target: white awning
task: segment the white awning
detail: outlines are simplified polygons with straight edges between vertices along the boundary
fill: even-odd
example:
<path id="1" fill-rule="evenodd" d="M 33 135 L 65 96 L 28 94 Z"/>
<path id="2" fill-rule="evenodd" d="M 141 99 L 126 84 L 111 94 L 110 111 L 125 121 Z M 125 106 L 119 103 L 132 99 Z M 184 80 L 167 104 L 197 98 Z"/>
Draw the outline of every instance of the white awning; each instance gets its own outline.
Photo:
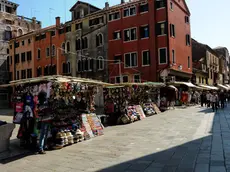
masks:
<path id="1" fill-rule="evenodd" d="M 168 85 L 168 87 L 174 89 L 176 92 L 178 90 L 175 86 L 171 85 Z"/>
<path id="2" fill-rule="evenodd" d="M 221 84 L 217 84 L 218 87 L 225 90 L 229 90 L 229 88 L 228 87 Z"/>
<path id="3" fill-rule="evenodd" d="M 209 90 L 218 90 L 218 88 L 213 86 L 205 85 L 199 85 L 199 86 Z"/>
<path id="4" fill-rule="evenodd" d="M 182 82 L 176 81 L 169 84 L 176 85 L 185 85 L 191 88 L 197 88 L 197 86 L 196 86 L 190 82 Z"/>

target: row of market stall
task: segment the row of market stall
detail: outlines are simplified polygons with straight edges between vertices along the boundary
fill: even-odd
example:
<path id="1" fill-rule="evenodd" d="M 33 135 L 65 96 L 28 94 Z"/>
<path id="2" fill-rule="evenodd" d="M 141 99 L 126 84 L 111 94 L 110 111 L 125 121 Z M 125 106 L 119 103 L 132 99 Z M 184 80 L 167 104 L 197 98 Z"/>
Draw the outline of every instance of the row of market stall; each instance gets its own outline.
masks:
<path id="1" fill-rule="evenodd" d="M 217 87 L 200 85 L 196 86 L 191 83 L 181 82 L 175 82 L 166 84 L 153 82 L 137 83 L 133 83 L 111 84 L 89 79 L 63 76 L 56 75 L 56 76 L 41 77 L 23 80 L 13 81 L 8 85 L 1 85 L 4 87 L 9 86 L 13 86 L 14 92 L 12 99 L 14 106 L 14 114 L 13 123 L 20 125 L 17 137 L 21 140 L 21 146 L 28 148 L 36 148 L 39 139 L 39 149 L 59 149 L 72 144 L 98 136 L 103 135 L 104 124 L 110 125 L 125 124 L 140 120 L 152 115 L 158 114 L 167 109 L 172 101 L 177 105 L 186 104 L 191 101 L 191 92 L 198 92 L 204 90 L 217 90 Z M 100 89 L 98 88 L 103 86 L 104 104 L 104 110 L 105 118 L 102 123 L 98 117 L 95 110 L 95 97 Z M 224 86 L 225 90 L 230 87 Z"/>

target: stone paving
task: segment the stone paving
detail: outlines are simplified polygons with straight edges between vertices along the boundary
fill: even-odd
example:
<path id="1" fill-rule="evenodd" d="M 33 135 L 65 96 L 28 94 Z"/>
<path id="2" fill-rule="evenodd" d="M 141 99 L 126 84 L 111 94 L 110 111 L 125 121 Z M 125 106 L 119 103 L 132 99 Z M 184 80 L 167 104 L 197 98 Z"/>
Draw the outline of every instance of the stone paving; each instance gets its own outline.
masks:
<path id="1" fill-rule="evenodd" d="M 230 172 L 230 106 L 224 110 L 214 113 L 209 109 L 197 107 L 182 109 L 177 109 L 172 111 L 168 111 L 159 115 L 153 116 L 132 124 L 120 126 L 109 127 L 105 129 L 105 135 L 55 151 L 50 151 L 45 155 L 33 155 L 15 158 L 0 162 L 0 172 L 12 172 L 16 171 L 43 172 L 92 172 L 96 171 L 109 172 L 134 172 L 138 171 L 149 172 Z M 10 116 L 0 116 L 0 119 L 11 120 Z"/>

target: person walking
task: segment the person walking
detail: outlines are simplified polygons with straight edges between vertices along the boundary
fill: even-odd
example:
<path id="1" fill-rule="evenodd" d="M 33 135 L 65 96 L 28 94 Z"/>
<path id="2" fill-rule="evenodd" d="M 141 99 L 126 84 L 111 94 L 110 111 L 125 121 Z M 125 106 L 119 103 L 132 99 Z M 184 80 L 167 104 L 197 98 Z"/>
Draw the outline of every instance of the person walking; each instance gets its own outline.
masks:
<path id="1" fill-rule="evenodd" d="M 225 95 L 223 90 L 221 90 L 219 98 L 220 98 L 221 106 L 222 110 L 225 106 Z"/>
<path id="2" fill-rule="evenodd" d="M 210 92 L 207 92 L 206 97 L 207 105 L 208 109 L 210 106 L 210 102 L 211 104 L 210 100 L 211 96 Z"/>
<path id="3" fill-rule="evenodd" d="M 200 97 L 201 105 L 203 108 L 203 104 L 205 103 L 205 93 L 203 91 Z"/>
<path id="4" fill-rule="evenodd" d="M 210 97 L 210 101 L 212 105 L 213 112 L 217 111 L 218 105 L 218 100 L 219 102 L 217 93 L 213 93 Z"/>

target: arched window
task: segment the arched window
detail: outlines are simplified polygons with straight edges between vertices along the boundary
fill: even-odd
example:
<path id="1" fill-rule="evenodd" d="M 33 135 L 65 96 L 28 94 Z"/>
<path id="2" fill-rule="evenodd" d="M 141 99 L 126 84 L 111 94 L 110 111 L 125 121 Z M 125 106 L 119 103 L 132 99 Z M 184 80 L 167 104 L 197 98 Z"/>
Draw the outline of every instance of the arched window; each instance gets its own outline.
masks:
<path id="1" fill-rule="evenodd" d="M 52 56 L 55 56 L 56 52 L 55 54 L 56 50 L 55 45 L 52 45 Z"/>
<path id="2" fill-rule="evenodd" d="M 84 49 L 88 48 L 88 41 L 87 37 L 86 37 L 82 39 L 82 49 Z"/>
<path id="3" fill-rule="evenodd" d="M 93 64 L 94 60 L 92 59 L 88 59 L 89 71 L 92 71 L 93 69 Z"/>
<path id="4" fill-rule="evenodd" d="M 62 73 L 65 74 L 67 70 L 66 67 L 66 63 L 64 61 L 62 64 Z"/>
<path id="5" fill-rule="evenodd" d="M 98 57 L 97 64 L 97 69 L 99 70 L 103 70 L 104 68 L 104 61 L 103 57 Z"/>
<path id="6" fill-rule="evenodd" d="M 12 38 L 12 34 L 11 27 L 7 26 L 5 32 L 5 40 L 10 40 Z"/>
<path id="7" fill-rule="evenodd" d="M 70 62 L 67 62 L 67 73 L 70 74 L 71 72 L 71 66 Z"/>
<path id="8" fill-rule="evenodd" d="M 82 70 L 82 61 L 80 60 L 78 60 L 78 72 L 81 72 Z"/>
<path id="9" fill-rule="evenodd" d="M 70 42 L 67 42 L 66 49 L 67 52 L 70 52 Z"/>
<path id="10" fill-rule="evenodd" d="M 48 74 L 48 66 L 45 66 L 44 69 L 44 76 L 47 76 Z"/>
<path id="11" fill-rule="evenodd" d="M 65 43 L 63 41 L 62 46 L 62 51 L 61 51 L 63 55 L 65 52 Z"/>
<path id="12" fill-rule="evenodd" d="M 84 58 L 81 62 L 82 70 L 83 71 L 85 71 L 85 62 Z"/>
<path id="13" fill-rule="evenodd" d="M 23 33 L 22 29 L 18 29 L 18 34 L 16 35 L 20 36 L 24 34 Z"/>
<path id="14" fill-rule="evenodd" d="M 81 41 L 82 40 L 78 39 L 76 41 L 76 50 L 80 50 L 81 48 Z"/>
<path id="15" fill-rule="evenodd" d="M 97 48 L 98 46 L 102 46 L 103 44 L 103 35 L 100 33 L 96 35 L 96 44 Z"/>
<path id="16" fill-rule="evenodd" d="M 53 65 L 52 68 L 52 73 L 50 74 L 55 75 L 57 74 L 57 72 L 56 65 Z"/>
<path id="17" fill-rule="evenodd" d="M 42 74 L 42 68 L 39 66 L 37 69 L 37 77 L 41 76 Z"/>

